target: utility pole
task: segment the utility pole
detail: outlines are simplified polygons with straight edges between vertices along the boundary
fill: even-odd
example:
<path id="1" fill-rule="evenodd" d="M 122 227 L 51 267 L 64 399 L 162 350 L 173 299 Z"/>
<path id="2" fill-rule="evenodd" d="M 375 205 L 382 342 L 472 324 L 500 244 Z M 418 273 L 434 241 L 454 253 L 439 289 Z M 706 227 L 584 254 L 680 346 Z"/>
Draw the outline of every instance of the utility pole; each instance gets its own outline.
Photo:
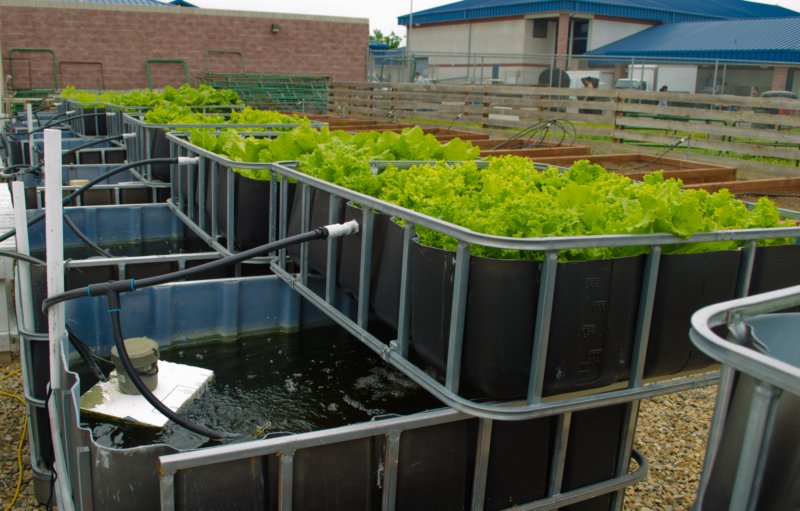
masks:
<path id="1" fill-rule="evenodd" d="M 413 23 L 413 0 L 410 0 L 410 4 L 409 23 L 407 30 L 407 41 L 406 46 L 407 60 L 409 68 L 408 74 L 410 81 L 414 82 L 414 78 L 413 74 L 415 66 L 410 63 L 413 61 L 413 55 L 411 52 L 411 39 Z"/>

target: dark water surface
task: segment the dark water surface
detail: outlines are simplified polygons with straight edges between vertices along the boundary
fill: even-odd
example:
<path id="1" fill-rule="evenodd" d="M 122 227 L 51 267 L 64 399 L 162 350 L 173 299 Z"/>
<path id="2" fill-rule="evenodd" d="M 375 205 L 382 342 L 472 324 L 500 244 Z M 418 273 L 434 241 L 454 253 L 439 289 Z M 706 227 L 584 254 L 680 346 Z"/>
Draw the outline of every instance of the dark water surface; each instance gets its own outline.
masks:
<path id="1" fill-rule="evenodd" d="M 165 349 L 161 358 L 168 361 L 211 369 L 216 374 L 206 390 L 181 410 L 182 416 L 216 430 L 243 433 L 252 438 L 261 438 L 264 434 L 285 432 L 302 433 L 368 421 L 374 417 L 389 414 L 406 415 L 443 406 L 438 401 L 410 380 L 384 362 L 371 351 L 340 328 L 332 327 L 293 333 L 276 333 L 262 336 L 242 338 L 235 341 Z M 98 443 L 113 447 L 131 447 L 164 442 L 182 449 L 217 444 L 170 422 L 163 430 L 110 422 L 84 413 L 82 421 L 91 428 Z"/>

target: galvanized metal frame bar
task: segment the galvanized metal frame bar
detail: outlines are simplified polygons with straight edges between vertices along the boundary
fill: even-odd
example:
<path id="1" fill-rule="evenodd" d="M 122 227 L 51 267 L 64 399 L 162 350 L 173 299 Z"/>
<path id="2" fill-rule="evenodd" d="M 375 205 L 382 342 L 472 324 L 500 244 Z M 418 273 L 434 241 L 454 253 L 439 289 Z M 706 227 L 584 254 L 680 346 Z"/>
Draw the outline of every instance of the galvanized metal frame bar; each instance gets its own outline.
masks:
<path id="1" fill-rule="evenodd" d="M 764 474 L 766 457 L 761 454 L 766 452 L 773 430 L 776 414 L 778 399 L 782 390 L 764 382 L 756 382 L 743 438 L 747 440 L 743 443 L 732 491 L 730 506 L 730 510 L 755 510 Z"/>
<path id="2" fill-rule="evenodd" d="M 273 242 L 277 240 L 278 223 L 280 218 L 279 207 L 279 181 L 277 176 L 274 172 L 270 172 L 270 201 L 269 216 L 268 239 L 269 242 Z"/>
<path id="3" fill-rule="evenodd" d="M 403 228 L 403 236 L 402 257 L 398 322 L 397 339 L 395 343 L 394 348 L 402 358 L 407 358 L 409 353 L 410 339 L 411 284 L 411 270 L 410 259 L 411 243 L 415 233 L 414 226 L 411 222 L 407 222 Z"/>
<path id="4" fill-rule="evenodd" d="M 301 221 L 300 232 L 305 232 L 309 231 L 311 202 L 311 187 L 305 184 L 300 185 L 301 201 Z M 304 285 L 308 285 L 308 275 L 309 271 L 308 264 L 308 258 L 309 252 L 307 243 L 302 243 L 300 247 L 300 282 Z"/>
<path id="5" fill-rule="evenodd" d="M 335 302 L 336 290 L 336 280 L 338 260 L 338 253 L 339 239 L 329 237 L 326 241 L 326 264 L 325 293 L 326 301 L 333 304 Z M 341 203 L 341 198 L 330 196 L 327 219 L 328 224 L 333 224 L 338 222 L 338 214 Z"/>
<path id="6" fill-rule="evenodd" d="M 632 400 L 648 398 L 704 386 L 715 383 L 718 378 L 718 374 L 701 374 L 668 381 L 657 381 L 640 387 L 609 390 L 600 388 L 593 394 L 550 399 L 537 403 L 513 402 L 478 402 L 469 400 L 449 391 L 445 386 L 396 351 L 362 328 L 336 308 L 329 304 L 295 275 L 272 263 L 273 272 L 288 283 L 292 288 L 367 346 L 447 405 L 470 415 L 499 420 L 523 420 L 572 411 L 578 411 L 608 405 L 625 403 Z"/>
<path id="7" fill-rule="evenodd" d="M 206 230 L 207 221 L 206 206 L 206 199 L 207 195 L 205 192 L 207 184 L 208 178 L 206 166 L 207 160 L 201 157 L 197 170 L 197 188 L 199 192 L 198 194 L 198 224 L 201 230 Z M 212 212 L 216 210 L 211 209 Z"/>
<path id="8" fill-rule="evenodd" d="M 636 400 L 630 402 L 625 405 L 625 422 L 621 436 L 621 445 L 616 462 L 617 467 L 616 472 L 617 476 L 621 476 L 628 472 L 629 468 L 629 461 L 633 447 L 635 433 L 640 406 L 640 401 Z M 613 495 L 611 506 L 611 510 L 621 511 L 624 504 L 625 492 L 623 488 Z"/>
<path id="9" fill-rule="evenodd" d="M 640 296 L 632 356 L 632 366 L 629 383 L 631 387 L 642 385 L 649 339 L 649 333 L 652 320 L 658 274 L 662 250 L 661 246 L 653 246 L 647 256 L 644 269 L 643 284 Z"/>
<path id="10" fill-rule="evenodd" d="M 639 466 L 637 470 L 622 477 L 603 482 L 590 485 L 578 489 L 555 495 L 527 504 L 518 505 L 508 509 L 508 511 L 536 511 L 553 510 L 616 491 L 621 490 L 646 478 L 648 470 L 648 463 L 642 454 L 634 449 L 632 456 Z"/>
<path id="11" fill-rule="evenodd" d="M 400 431 L 393 430 L 385 434 L 384 461 L 383 470 L 383 483 L 382 502 L 381 509 L 384 511 L 393 511 L 395 507 L 397 495 L 397 484 L 399 469 L 400 441 Z"/>
<path id="12" fill-rule="evenodd" d="M 303 228 L 308 229 L 310 188 L 330 193 L 334 197 L 357 202 L 364 208 L 405 219 L 409 229 L 418 224 L 457 238 L 464 248 L 470 243 L 513 250 L 534 250 L 546 252 L 540 276 L 540 295 L 528 397 L 526 403 L 474 403 L 463 399 L 453 390 L 458 388 L 456 365 L 460 352 L 457 340 L 459 317 L 459 294 L 454 295 L 454 308 L 451 313 L 451 336 L 448 346 L 448 367 L 445 386 L 435 383 L 408 360 L 408 306 L 410 298 L 408 252 L 413 230 L 404 231 L 403 274 L 401 280 L 400 323 L 398 327 L 398 338 L 387 347 L 368 332 L 357 322 L 352 322 L 333 307 L 324 306 L 307 286 L 307 249 L 301 248 L 299 280 L 285 271 L 277 273 L 321 309 L 398 368 L 430 390 L 450 406 L 486 418 L 529 418 L 537 415 L 540 409 L 575 405 L 583 399 L 623 402 L 666 392 L 668 388 L 692 388 L 716 381 L 716 375 L 683 377 L 677 381 L 645 386 L 643 376 L 648 327 L 652 319 L 655 288 L 661 251 L 660 247 L 667 244 L 735 240 L 748 243 L 738 285 L 743 291 L 752 271 L 752 259 L 757 239 L 800 236 L 800 226 L 771 229 L 753 229 L 699 233 L 687 239 L 665 234 L 590 236 L 558 238 L 512 238 L 486 235 L 435 219 L 314 178 L 285 165 L 232 162 L 220 156 L 190 145 L 177 134 L 171 132 L 168 137 L 173 144 L 193 148 L 199 156 L 223 164 L 249 169 L 268 169 L 280 176 L 281 184 L 287 179 L 297 180 L 303 211 Z M 542 392 L 549 331 L 550 306 L 554 294 L 558 252 L 570 248 L 636 246 L 651 246 L 645 269 L 645 280 L 640 301 L 633 360 L 630 367 L 631 377 L 628 388 L 608 391 L 598 390 L 594 396 L 562 399 L 542 400 Z M 285 258 L 276 268 L 286 270 Z M 284 216 L 279 223 L 279 229 L 285 228 Z M 282 199 L 281 209 L 287 207 Z"/>
<path id="13" fill-rule="evenodd" d="M 270 169 L 281 175 L 296 180 L 300 185 L 305 184 L 347 200 L 357 202 L 363 207 L 369 207 L 389 215 L 404 219 L 420 226 L 427 227 L 462 241 L 501 249 L 534 251 L 561 250 L 580 248 L 667 245 L 716 241 L 741 241 L 800 236 L 800 227 L 788 227 L 764 229 L 743 229 L 697 233 L 688 238 L 663 233 L 627 235 L 608 235 L 524 238 L 505 237 L 478 233 L 457 225 L 446 222 L 339 186 L 316 178 L 288 166 L 284 163 L 258 163 L 234 162 L 219 155 L 194 146 L 174 133 L 168 133 L 167 138 L 174 144 L 192 148 L 198 156 L 206 158 L 239 168 L 255 170 Z"/>
<path id="14" fill-rule="evenodd" d="M 226 201 L 225 205 L 227 213 L 226 220 L 226 243 L 228 251 L 233 252 L 235 248 L 235 194 L 236 189 L 235 174 L 231 171 L 227 171 L 225 178 L 227 183 L 226 194 Z M 216 208 L 211 211 L 217 212 Z M 190 192 L 190 196 L 195 195 Z"/>
<path id="15" fill-rule="evenodd" d="M 768 426 L 773 388 L 787 391 L 796 395 L 800 394 L 800 369 L 744 346 L 748 334 L 744 321 L 749 317 L 781 310 L 800 305 L 800 286 L 793 286 L 784 289 L 741 298 L 706 307 L 696 312 L 692 317 L 691 340 L 704 353 L 723 364 L 715 409 L 709 435 L 697 502 L 702 504 L 710 477 L 711 469 L 715 463 L 732 393 L 733 382 L 738 371 L 751 376 L 763 390 L 755 392 L 748 419 L 753 421 L 752 430 L 747 434 L 754 434 Z M 746 472 L 757 475 L 760 467 L 752 467 L 752 452 L 741 458 L 739 467 L 742 471 L 742 482 L 737 478 L 736 485 L 748 486 L 748 492 L 754 490 L 753 481 L 744 481 Z M 729 335 L 727 340 L 720 338 L 712 329 L 723 325 L 728 325 Z M 750 493 L 746 501 L 738 494 L 736 504 L 732 499 L 731 508 L 747 509 Z M 761 447 L 763 437 L 748 437 L 747 449 Z M 737 488 L 736 492 L 744 492 L 744 488 Z M 760 423 L 766 416 L 767 424 Z M 755 418 L 759 414 L 764 414 L 761 419 Z M 742 467 L 742 460 L 749 465 Z"/>
<path id="16" fill-rule="evenodd" d="M 228 445 L 162 456 L 159 460 L 161 507 L 163 511 L 175 510 L 174 478 L 178 471 L 244 459 L 276 455 L 280 456 L 279 495 L 279 509 L 291 509 L 291 501 L 293 458 L 296 452 L 303 449 L 385 435 L 382 510 L 393 510 L 396 502 L 397 476 L 400 459 L 399 455 L 400 439 L 403 432 L 468 419 L 468 417 L 449 409 L 441 409 L 393 419 L 375 421 L 315 432 Z M 517 505 L 512 509 L 554 509 L 618 490 L 644 479 L 647 473 L 647 464 L 645 458 L 634 450 L 633 457 L 639 465 L 636 471 L 572 491 L 555 494 L 532 503 Z M 492 422 L 487 420 L 483 422 L 478 437 L 481 444 L 475 472 L 475 480 L 485 479 L 485 469 L 490 449 Z M 481 509 L 475 505 L 482 505 L 482 485 L 477 483 L 472 500 L 474 509 Z"/>
<path id="17" fill-rule="evenodd" d="M 360 228 L 361 235 L 360 258 L 358 288 L 357 319 L 358 324 L 363 328 L 367 328 L 369 316 L 370 284 L 370 278 L 372 266 L 372 251 L 374 235 L 374 213 L 368 206 L 362 209 L 362 224 Z M 329 219 L 330 223 L 334 223 L 335 218 Z"/>
<path id="18" fill-rule="evenodd" d="M 215 191 L 219 189 L 219 170 L 220 164 L 217 162 L 213 162 L 211 168 L 210 184 L 212 192 L 211 195 L 211 230 L 210 234 L 213 241 L 218 242 L 220 235 L 219 219 L 217 213 L 220 207 L 218 195 Z M 191 194 L 191 190 L 187 190 L 187 193 Z"/>
<path id="19" fill-rule="evenodd" d="M 558 254 L 554 251 L 549 251 L 545 253 L 541 269 L 535 328 L 532 349 L 532 357 L 527 396 L 527 403 L 532 404 L 537 404 L 541 402 L 544 383 L 545 370 L 550 331 L 553 303 L 553 297 L 555 293 L 555 288 Z"/>
<path id="20" fill-rule="evenodd" d="M 483 511 L 486 494 L 486 489 L 488 474 L 488 469 L 491 450 L 491 445 L 493 425 L 493 421 L 486 419 L 480 419 L 478 425 L 475 465 L 473 479 L 473 486 L 471 511 Z"/>
<path id="21" fill-rule="evenodd" d="M 453 290 L 453 297 L 451 311 L 445 377 L 445 386 L 451 393 L 457 393 L 460 385 L 461 365 L 467 294 L 469 280 L 470 260 L 469 245 L 464 242 L 459 242 L 456 251 Z"/>
<path id="22" fill-rule="evenodd" d="M 279 509 L 283 511 L 292 511 L 293 489 L 294 461 L 295 449 L 279 452 L 279 461 L 280 459 L 279 470 L 278 499 Z"/>
<path id="23" fill-rule="evenodd" d="M 280 181 L 280 216 L 278 220 L 278 233 L 281 240 L 287 236 L 287 220 L 289 212 L 289 207 L 288 202 L 289 192 L 288 179 L 281 176 Z M 279 266 L 284 269 L 286 269 L 287 257 L 287 251 L 285 247 L 279 250 Z M 277 174 L 273 172 L 273 179 Z"/>
<path id="24" fill-rule="evenodd" d="M 551 460 L 547 491 L 548 497 L 552 497 L 561 493 L 568 446 L 569 435 L 571 426 L 572 412 L 566 412 L 558 416 L 556 428 L 556 437 Z"/>

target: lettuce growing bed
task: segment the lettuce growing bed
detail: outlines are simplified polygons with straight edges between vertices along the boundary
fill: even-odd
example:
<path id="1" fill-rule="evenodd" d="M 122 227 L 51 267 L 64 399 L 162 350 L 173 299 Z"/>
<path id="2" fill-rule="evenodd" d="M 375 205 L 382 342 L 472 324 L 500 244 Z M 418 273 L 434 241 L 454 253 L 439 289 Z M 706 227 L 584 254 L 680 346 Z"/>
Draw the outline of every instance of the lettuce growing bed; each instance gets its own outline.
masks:
<path id="1" fill-rule="evenodd" d="M 124 133 L 135 133 L 134 137 L 127 140 L 129 159 L 133 161 L 155 158 L 166 158 L 170 156 L 170 148 L 166 136 L 166 131 L 182 131 L 204 129 L 224 130 L 234 128 L 243 131 L 257 133 L 259 137 L 271 137 L 300 126 L 309 126 L 317 129 L 325 125 L 296 115 L 292 116 L 278 112 L 254 109 L 247 107 L 224 113 L 213 113 L 197 112 L 186 106 L 173 105 L 157 106 L 138 116 L 122 112 L 122 124 Z M 147 179 L 165 182 L 170 182 L 169 166 L 165 164 L 151 164 L 146 166 L 144 174 Z"/>
<path id="2" fill-rule="evenodd" d="M 364 341 L 451 405 L 474 414 L 529 416 L 542 406 L 542 397 L 578 391 L 594 391 L 622 381 L 624 389 L 575 399 L 596 400 L 675 388 L 662 378 L 708 367 L 710 362 L 694 350 L 687 339 L 689 313 L 705 304 L 747 293 L 752 274 L 762 275 L 761 282 L 782 281 L 783 275 L 759 264 L 767 253 L 798 248 L 765 246 L 760 240 L 782 238 L 789 243 L 800 231 L 794 224 L 782 223 L 772 204 L 762 203 L 751 212 L 729 196 L 682 192 L 680 183 L 653 176 L 638 184 L 585 163 L 566 173 L 534 171 L 529 160 L 505 158 L 482 170 L 471 164 L 392 169 L 377 174 L 350 150 L 334 143 L 301 158 L 297 169 L 275 164 L 241 163 L 213 154 L 171 135 L 182 154 L 202 156 L 217 165 L 244 169 L 239 173 L 271 180 L 271 188 L 289 189 L 289 180 L 299 182 L 293 203 L 300 213 L 300 232 L 315 218 L 339 219 L 344 202 L 358 204 L 362 227 L 359 257 L 344 256 L 346 245 L 332 242 L 294 254 L 299 273 L 279 259 L 272 268 L 302 291 L 309 271 L 328 276 L 324 294 L 307 290 L 304 295 L 359 335 Z M 358 266 L 357 289 L 347 289 L 359 303 L 356 321 L 337 313 L 330 300 L 337 285 L 337 266 L 355 262 Z M 292 215 L 277 215 L 278 207 L 261 212 L 284 229 Z M 394 329 L 384 337 L 370 326 L 376 316 Z M 380 315 L 373 299 L 388 293 L 389 314 Z M 511 408 L 479 402 L 483 399 L 521 400 Z M 399 254 L 393 264 L 383 265 L 386 253 Z M 654 377 L 659 383 L 643 388 L 642 377 Z M 392 219 L 385 229 L 377 219 L 383 215 Z M 376 244 L 391 239 L 397 249 Z M 314 211 L 314 204 L 324 205 L 321 213 Z"/>
<path id="3" fill-rule="evenodd" d="M 73 110 L 75 114 L 70 115 L 69 122 L 72 130 L 79 134 L 89 136 L 120 135 L 122 126 L 121 117 L 122 112 L 136 112 L 143 113 L 159 105 L 177 105 L 205 111 L 228 111 L 241 107 L 238 94 L 230 90 L 218 90 L 203 84 L 194 89 L 188 83 L 178 88 L 167 86 L 161 91 L 149 89 L 112 92 L 100 92 L 84 90 L 78 90 L 74 87 L 66 87 L 59 93 L 59 98 L 64 104 L 63 111 Z"/>

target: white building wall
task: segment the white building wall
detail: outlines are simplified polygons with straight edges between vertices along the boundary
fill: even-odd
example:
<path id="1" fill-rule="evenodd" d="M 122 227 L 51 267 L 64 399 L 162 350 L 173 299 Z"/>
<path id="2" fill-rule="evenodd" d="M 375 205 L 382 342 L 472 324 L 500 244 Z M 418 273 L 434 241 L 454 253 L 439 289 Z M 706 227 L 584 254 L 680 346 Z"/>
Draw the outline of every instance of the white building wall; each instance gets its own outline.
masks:
<path id="1" fill-rule="evenodd" d="M 547 38 L 533 38 L 533 31 L 534 19 L 528 19 L 526 23 L 524 39 L 524 53 L 527 55 L 549 55 L 555 53 L 558 28 L 557 20 L 548 20 Z"/>
<path id="2" fill-rule="evenodd" d="M 518 71 L 522 62 L 522 54 L 526 52 L 526 35 L 532 38 L 532 22 L 521 18 L 517 20 L 507 20 L 492 22 L 466 23 L 414 28 L 412 29 L 410 51 L 417 56 L 429 54 L 427 62 L 427 78 L 438 81 L 457 80 L 465 80 L 475 83 L 495 83 L 499 81 L 510 83 L 520 83 L 521 75 Z M 460 55 L 436 56 L 437 52 L 442 52 Z M 505 58 L 498 55 L 510 55 Z"/>
<path id="3" fill-rule="evenodd" d="M 634 34 L 653 26 L 649 24 L 643 24 L 623 22 L 600 19 L 594 19 L 590 22 L 588 46 L 588 50 L 592 50 L 611 43 Z"/>
<path id="4" fill-rule="evenodd" d="M 410 51 L 415 54 L 434 52 L 476 53 L 495 53 L 520 54 L 525 51 L 524 41 L 526 30 L 526 19 L 491 22 L 465 23 L 412 28 Z"/>

